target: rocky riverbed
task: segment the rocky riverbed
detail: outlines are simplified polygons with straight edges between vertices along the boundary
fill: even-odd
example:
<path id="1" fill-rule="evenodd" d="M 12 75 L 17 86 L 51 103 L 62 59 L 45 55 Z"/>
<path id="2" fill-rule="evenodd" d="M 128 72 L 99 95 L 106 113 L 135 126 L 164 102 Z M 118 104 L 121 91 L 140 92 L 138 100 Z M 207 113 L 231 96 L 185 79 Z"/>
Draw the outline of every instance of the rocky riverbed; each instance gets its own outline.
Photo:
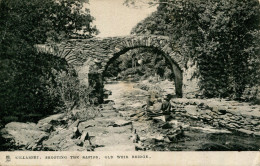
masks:
<path id="1" fill-rule="evenodd" d="M 188 101 L 182 101 L 179 99 L 172 101 L 173 107 L 172 118 L 166 122 L 159 118 L 151 118 L 145 112 L 144 107 L 149 89 L 141 84 L 130 82 L 111 82 L 104 87 L 112 92 L 112 93 L 105 102 L 97 108 L 92 108 L 92 112 L 95 112 L 95 116 L 84 120 L 84 111 L 80 110 L 73 110 L 70 114 L 63 113 L 51 116 L 41 120 L 37 123 L 27 123 L 13 122 L 8 124 L 1 131 L 1 150 L 18 150 L 61 151 L 152 151 L 184 151 L 207 150 L 260 150 L 260 139 L 257 135 L 240 132 L 220 125 L 212 125 L 211 121 L 207 121 L 208 114 L 205 113 L 206 120 L 198 116 L 198 109 L 194 109 L 197 116 L 191 113 L 190 106 L 194 106 L 200 108 L 202 102 L 209 103 L 205 100 L 201 100 L 199 103 Z M 174 88 L 170 86 L 172 83 L 165 81 L 159 84 L 160 89 L 164 89 L 163 94 L 174 92 Z M 85 109 L 90 111 L 90 108 Z M 227 121 L 227 124 L 231 123 Z"/>

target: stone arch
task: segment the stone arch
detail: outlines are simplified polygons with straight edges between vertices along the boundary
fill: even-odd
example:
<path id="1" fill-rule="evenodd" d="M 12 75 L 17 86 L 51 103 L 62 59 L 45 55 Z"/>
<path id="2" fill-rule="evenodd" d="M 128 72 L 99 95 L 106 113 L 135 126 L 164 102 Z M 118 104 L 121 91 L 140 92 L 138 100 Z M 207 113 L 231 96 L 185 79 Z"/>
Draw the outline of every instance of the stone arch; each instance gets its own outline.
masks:
<path id="1" fill-rule="evenodd" d="M 169 37 L 165 36 L 158 36 L 154 35 L 144 36 L 146 35 L 139 36 L 131 35 L 129 36 L 115 37 L 99 38 L 68 40 L 61 43 L 55 45 L 51 45 L 37 46 L 40 51 L 48 52 L 65 59 L 69 64 L 73 65 L 78 72 L 80 76 L 84 76 L 81 78 L 83 81 L 93 78 L 100 82 L 99 84 L 103 85 L 102 81 L 102 77 L 103 73 L 106 69 L 107 65 L 114 59 L 118 58 L 122 54 L 132 49 L 143 47 L 150 48 L 154 49 L 159 52 L 167 59 L 171 66 L 175 77 L 176 96 L 182 97 L 183 79 L 183 72 L 185 72 L 185 66 L 186 62 L 184 57 L 174 51 L 171 46 Z M 104 92 L 100 89 L 100 93 Z M 82 78 L 85 76 L 86 78 Z"/>
<path id="2" fill-rule="evenodd" d="M 149 46 L 137 46 L 133 47 L 126 47 L 118 52 L 114 54 L 115 55 L 111 58 L 109 60 L 106 65 L 106 66 L 103 67 L 102 72 L 102 79 L 104 73 L 107 69 L 109 65 L 121 55 L 126 53 L 128 51 L 137 48 L 150 48 L 162 55 L 164 57 L 165 57 L 168 62 L 168 63 L 171 67 L 171 69 L 174 74 L 175 78 L 174 77 L 175 87 L 175 92 L 177 97 L 182 97 L 182 71 L 178 64 L 171 59 L 171 57 L 157 47 Z"/>

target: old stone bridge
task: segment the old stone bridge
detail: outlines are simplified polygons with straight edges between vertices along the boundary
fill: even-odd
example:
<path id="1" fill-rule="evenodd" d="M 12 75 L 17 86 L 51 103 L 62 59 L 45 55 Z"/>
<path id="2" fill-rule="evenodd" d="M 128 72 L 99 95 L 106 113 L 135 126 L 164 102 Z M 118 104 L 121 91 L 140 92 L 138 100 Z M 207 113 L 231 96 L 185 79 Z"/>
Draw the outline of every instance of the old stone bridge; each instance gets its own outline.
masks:
<path id="1" fill-rule="evenodd" d="M 58 44 L 52 45 L 44 44 L 46 45 L 36 45 L 39 51 L 47 52 L 64 59 L 70 64 L 74 66 L 78 73 L 81 79 L 85 84 L 89 84 L 89 79 L 94 79 L 98 84 L 103 85 L 103 72 L 107 69 L 108 65 L 121 55 L 132 49 L 139 48 L 150 48 L 164 56 L 171 67 L 172 71 L 175 76 L 175 83 L 176 95 L 179 97 L 186 95 L 192 91 L 197 91 L 197 86 L 195 86 L 198 80 L 192 80 L 192 73 L 196 69 L 196 64 L 188 62 L 186 58 L 175 52 L 172 48 L 170 44 L 170 39 L 165 36 L 139 36 L 129 35 L 131 36 L 117 37 L 100 38 L 82 39 L 78 39 L 68 40 Z M 102 89 L 100 93 L 104 92 Z"/>

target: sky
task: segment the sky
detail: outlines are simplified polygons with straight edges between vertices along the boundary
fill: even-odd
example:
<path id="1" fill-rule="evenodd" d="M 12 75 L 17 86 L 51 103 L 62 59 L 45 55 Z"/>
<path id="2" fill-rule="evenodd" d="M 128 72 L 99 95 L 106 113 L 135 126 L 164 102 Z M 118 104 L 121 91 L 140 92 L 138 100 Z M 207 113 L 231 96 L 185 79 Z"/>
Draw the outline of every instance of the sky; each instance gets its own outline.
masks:
<path id="1" fill-rule="evenodd" d="M 145 7 L 139 8 L 127 7 L 123 5 L 124 0 L 90 0 L 89 4 L 86 7 L 90 9 L 90 11 L 91 15 L 95 17 L 94 25 L 96 25 L 100 32 L 98 36 L 99 37 L 125 36 L 130 34 L 131 30 L 136 24 L 144 19 L 148 16 L 153 12 L 156 11 L 156 7 Z"/>

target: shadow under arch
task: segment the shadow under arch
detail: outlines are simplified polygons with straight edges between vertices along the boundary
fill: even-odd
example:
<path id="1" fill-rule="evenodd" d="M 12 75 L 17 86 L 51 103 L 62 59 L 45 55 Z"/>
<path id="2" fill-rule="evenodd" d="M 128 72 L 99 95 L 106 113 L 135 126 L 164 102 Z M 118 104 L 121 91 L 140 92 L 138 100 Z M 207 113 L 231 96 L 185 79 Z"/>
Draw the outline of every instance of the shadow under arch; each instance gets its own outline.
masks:
<path id="1" fill-rule="evenodd" d="M 102 73 L 102 79 L 104 79 L 104 74 L 106 71 L 109 65 L 118 58 L 119 58 L 120 55 L 124 54 L 130 50 L 138 48 L 148 48 L 152 50 L 154 52 L 160 54 L 164 57 L 166 58 L 166 64 L 170 65 L 170 67 L 175 77 L 174 79 L 175 85 L 175 91 L 176 95 L 178 98 L 182 98 L 182 92 L 183 78 L 182 71 L 178 64 L 174 61 L 173 61 L 171 57 L 160 49 L 156 47 L 150 46 L 139 46 L 135 47 L 129 47 L 125 48 L 122 50 L 114 54 L 115 55 L 111 58 L 109 60 L 104 68 L 103 72 Z"/>

